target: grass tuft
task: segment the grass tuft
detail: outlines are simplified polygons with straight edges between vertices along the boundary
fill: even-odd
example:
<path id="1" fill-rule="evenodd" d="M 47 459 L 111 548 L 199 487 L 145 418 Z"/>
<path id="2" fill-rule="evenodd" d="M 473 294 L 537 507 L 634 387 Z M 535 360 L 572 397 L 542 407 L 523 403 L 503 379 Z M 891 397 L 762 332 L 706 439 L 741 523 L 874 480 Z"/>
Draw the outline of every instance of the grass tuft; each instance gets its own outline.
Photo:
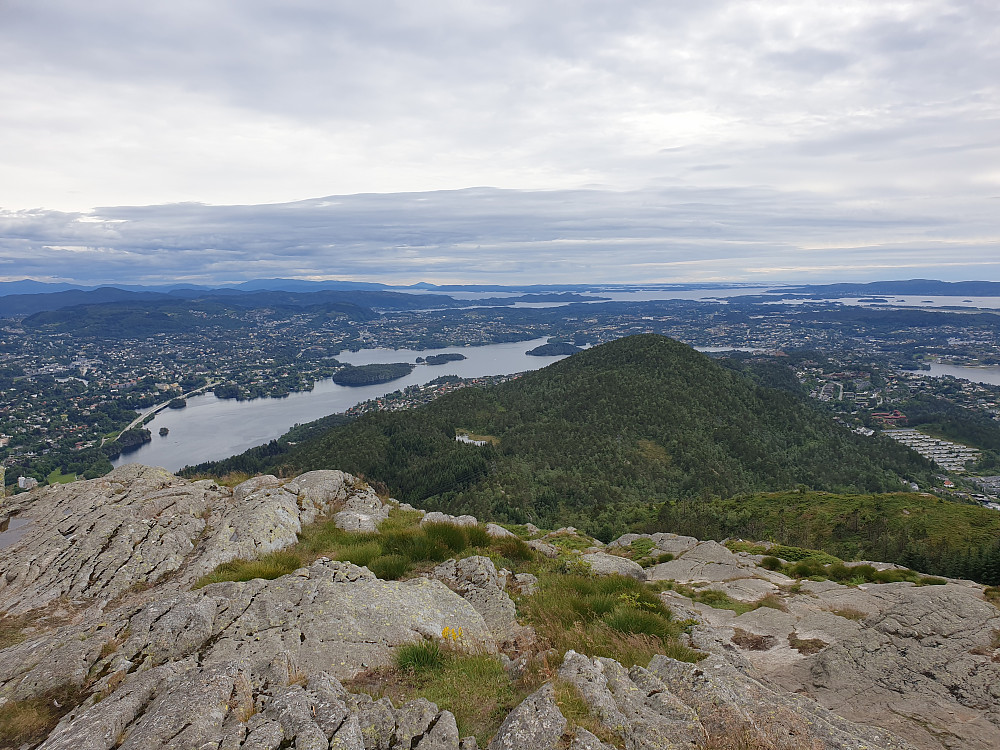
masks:
<path id="1" fill-rule="evenodd" d="M 591 711 L 590 707 L 574 684 L 561 680 L 555 680 L 553 684 L 555 696 L 555 702 L 563 716 L 567 719 L 568 731 L 572 733 L 574 727 L 582 727 L 596 736 L 603 742 L 614 747 L 618 747 L 622 740 L 602 723 Z M 572 736 L 565 739 L 571 740 Z"/>
<path id="2" fill-rule="evenodd" d="M 0 615 L 0 649 L 8 648 L 22 642 L 27 638 L 23 630 L 28 624 L 28 618 L 21 616 L 6 615 Z"/>
<path id="3" fill-rule="evenodd" d="M 8 743 L 10 747 L 32 746 L 44 740 L 63 716 L 68 713 L 80 703 L 83 697 L 79 688 L 71 685 L 65 685 L 29 699 L 8 702 L 0 706 L 0 741 Z"/>
<path id="4" fill-rule="evenodd" d="M 428 640 L 413 644 L 407 644 L 400 647 L 396 654 L 395 663 L 398 669 L 419 672 L 438 669 L 445 664 L 446 654 L 436 640 Z"/>
<path id="5" fill-rule="evenodd" d="M 788 635 L 788 640 L 789 646 L 804 655 L 811 655 L 817 653 L 827 647 L 829 644 L 819 639 L 801 639 L 794 631 Z"/>
<path id="6" fill-rule="evenodd" d="M 985 588 L 983 593 L 986 600 L 995 606 L 1000 607 L 1000 586 L 989 586 Z"/>
<path id="7" fill-rule="evenodd" d="M 436 642 L 426 642 L 402 647 L 398 650 L 395 667 L 368 672 L 344 684 L 350 692 L 365 692 L 374 698 L 389 697 L 397 706 L 421 696 L 434 703 L 442 710 L 450 710 L 455 716 L 460 736 L 476 736 L 479 747 L 486 748 L 503 720 L 535 686 L 513 682 L 497 658 L 489 655 L 471 655 L 440 648 Z"/>
<path id="8" fill-rule="evenodd" d="M 211 573 L 203 577 L 192 588 L 197 589 L 210 584 L 226 581 L 237 581 L 242 582 L 258 579 L 274 579 L 292 572 L 302 566 L 302 562 L 299 556 L 293 552 L 287 551 L 280 551 L 267 554 L 257 560 L 234 560 L 220 565 Z"/>
<path id="9" fill-rule="evenodd" d="M 594 577 L 539 571 L 539 591 L 521 601 L 520 608 L 527 622 L 534 627 L 543 645 L 555 649 L 561 655 L 570 649 L 592 656 L 601 656 L 615 659 L 627 667 L 635 665 L 646 666 L 653 655 L 660 653 L 680 660 L 696 661 L 700 655 L 680 644 L 677 638 L 685 629 L 686 624 L 673 621 L 669 610 L 663 605 L 656 593 L 635 579 L 621 576 Z"/>
<path id="10" fill-rule="evenodd" d="M 449 523 L 429 523 L 420 527 L 428 538 L 439 543 L 452 553 L 460 553 L 469 546 L 468 536 L 465 528 Z"/>
<path id="11" fill-rule="evenodd" d="M 604 623 L 613 630 L 626 634 L 647 635 L 662 639 L 668 639 L 677 634 L 671 622 L 658 614 L 625 606 L 619 606 L 601 618 Z"/>
<path id="12" fill-rule="evenodd" d="M 403 577 L 410 569 L 410 562 L 406 557 L 396 554 L 378 556 L 371 561 L 368 567 L 378 578 L 385 580 L 397 580 Z"/>
<path id="13" fill-rule="evenodd" d="M 534 551 L 521 539 L 512 537 L 504 537 L 492 541 L 490 546 L 497 554 L 509 560 L 522 562 L 534 559 L 535 555 Z"/>

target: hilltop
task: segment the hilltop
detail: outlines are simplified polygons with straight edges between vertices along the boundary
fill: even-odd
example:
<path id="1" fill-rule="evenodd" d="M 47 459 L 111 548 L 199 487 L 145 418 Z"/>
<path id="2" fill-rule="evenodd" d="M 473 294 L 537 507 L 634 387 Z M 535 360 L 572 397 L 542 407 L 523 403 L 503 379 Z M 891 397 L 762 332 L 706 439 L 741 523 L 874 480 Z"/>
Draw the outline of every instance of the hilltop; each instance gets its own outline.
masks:
<path id="1" fill-rule="evenodd" d="M 273 471 L 294 472 L 337 467 L 381 480 L 393 494 L 406 501 L 449 512 L 469 512 L 514 522 L 555 526 L 571 524 L 607 539 L 655 516 L 654 506 L 686 497 L 729 497 L 740 493 L 794 488 L 798 485 L 826 491 L 880 492 L 901 489 L 901 480 L 926 482 L 931 464 L 893 441 L 860 437 L 809 403 L 791 387 L 765 387 L 750 374 L 733 369 L 667 337 L 640 334 L 597 346 L 510 382 L 487 388 L 466 388 L 413 411 L 373 414 L 298 442 L 216 463 L 195 467 L 194 471 Z M 471 446 L 454 440 L 458 431 L 489 437 L 486 446 Z"/>

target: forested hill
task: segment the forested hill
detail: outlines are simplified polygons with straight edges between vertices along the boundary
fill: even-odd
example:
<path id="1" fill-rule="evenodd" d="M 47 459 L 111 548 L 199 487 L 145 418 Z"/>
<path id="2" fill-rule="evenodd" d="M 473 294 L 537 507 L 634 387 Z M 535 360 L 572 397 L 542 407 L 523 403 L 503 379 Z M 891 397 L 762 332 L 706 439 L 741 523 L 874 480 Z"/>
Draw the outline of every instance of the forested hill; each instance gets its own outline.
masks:
<path id="1" fill-rule="evenodd" d="M 513 381 L 488 389 L 466 388 L 412 411 L 375 413 L 303 441 L 278 455 L 237 458 L 216 464 L 215 469 L 300 471 L 336 467 L 386 482 L 395 497 L 429 507 L 550 526 L 569 524 L 606 536 L 645 518 L 652 503 L 683 497 L 731 496 L 742 492 L 793 488 L 800 484 L 820 490 L 869 492 L 901 489 L 900 476 L 923 482 L 931 468 L 922 458 L 890 440 L 859 437 L 790 391 L 767 388 L 676 341 L 657 335 L 640 335 L 595 347 Z M 490 445 L 475 446 L 455 441 L 456 429 L 494 438 Z"/>

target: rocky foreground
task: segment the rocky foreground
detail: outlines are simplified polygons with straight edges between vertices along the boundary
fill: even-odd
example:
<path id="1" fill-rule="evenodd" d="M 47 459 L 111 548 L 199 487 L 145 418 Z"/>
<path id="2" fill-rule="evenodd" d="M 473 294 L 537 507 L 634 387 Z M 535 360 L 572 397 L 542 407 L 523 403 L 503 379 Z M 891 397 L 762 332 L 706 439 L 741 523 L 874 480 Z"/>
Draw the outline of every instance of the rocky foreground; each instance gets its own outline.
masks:
<path id="1" fill-rule="evenodd" d="M 366 485 L 339 471 L 311 472 L 291 480 L 259 476 L 231 490 L 209 481 L 186 482 L 159 469 L 131 465 L 100 479 L 38 490 L 9 500 L 0 513 L 28 523 L 0 536 L 0 632 L 15 644 L 0 650 L 0 713 L 34 701 L 54 701 L 66 713 L 44 739 L 22 746 L 90 750 L 174 748 L 356 750 L 470 750 L 477 740 L 460 737 L 454 715 L 421 698 L 401 705 L 346 691 L 342 682 L 392 662 L 398 646 L 440 639 L 447 628 L 462 629 L 462 648 L 498 656 L 515 669 L 531 657 L 530 636 L 510 595 L 530 596 L 532 575 L 512 576 L 483 556 L 453 560 L 409 581 L 381 581 L 366 568 L 324 558 L 279 579 L 191 586 L 221 563 L 260 555 L 294 545 L 304 524 L 331 517 L 346 531 L 372 531 L 390 510 Z M 584 540 L 570 553 L 539 532 L 530 544 L 541 555 L 573 555 L 596 575 L 617 574 L 672 584 L 661 596 L 678 619 L 691 618 L 690 644 L 707 654 L 697 665 L 659 656 L 646 666 L 626 669 L 613 660 L 567 652 L 556 675 L 511 712 L 489 744 L 490 749 L 611 748 L 998 748 L 1000 743 L 1000 612 L 984 598 L 982 585 L 961 581 L 925 586 L 902 583 L 849 585 L 795 580 L 760 566 L 763 558 L 673 534 L 624 537 L 606 546 Z M 741 614 L 696 602 L 706 590 L 724 593 L 730 601 L 767 604 Z M 644 568 L 621 554 L 638 539 L 670 561 Z M 557 692 L 569 684 L 586 705 L 589 722 L 563 709 Z M 475 525 L 476 519 L 427 514 L 425 519 Z M 490 524 L 493 535 L 510 533 Z"/>

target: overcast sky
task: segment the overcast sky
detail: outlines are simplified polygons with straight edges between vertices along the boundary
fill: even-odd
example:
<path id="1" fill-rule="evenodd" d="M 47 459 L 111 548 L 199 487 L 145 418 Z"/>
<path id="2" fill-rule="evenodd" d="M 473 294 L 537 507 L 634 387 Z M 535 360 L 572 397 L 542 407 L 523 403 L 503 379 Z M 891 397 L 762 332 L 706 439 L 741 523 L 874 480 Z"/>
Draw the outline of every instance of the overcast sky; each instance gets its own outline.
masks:
<path id="1" fill-rule="evenodd" d="M 401 281 L 814 281 L 921 277 L 1000 280 L 1000 4 L 994 0 L 728 2 L 665 0 L 424 0 L 403 2 L 339 0 L 0 0 L 0 279 L 72 280 L 82 282 L 232 281 L 273 276 Z"/>

